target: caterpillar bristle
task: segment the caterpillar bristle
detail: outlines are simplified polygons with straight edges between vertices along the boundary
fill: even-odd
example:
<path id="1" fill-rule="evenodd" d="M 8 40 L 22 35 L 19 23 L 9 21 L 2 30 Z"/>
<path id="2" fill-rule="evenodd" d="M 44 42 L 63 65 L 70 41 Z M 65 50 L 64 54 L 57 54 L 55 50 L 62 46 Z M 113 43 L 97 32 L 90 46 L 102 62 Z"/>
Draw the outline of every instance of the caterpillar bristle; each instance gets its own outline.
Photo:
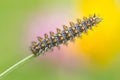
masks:
<path id="1" fill-rule="evenodd" d="M 70 24 L 70 27 L 68 27 L 65 25 L 63 25 L 63 30 L 62 30 L 58 28 L 56 29 L 57 31 L 56 35 L 54 32 L 50 31 L 50 36 L 49 38 L 48 34 L 45 33 L 44 35 L 44 39 L 41 37 L 37 37 L 38 41 L 39 41 L 38 43 L 34 41 L 32 43 L 31 49 L 34 55 L 41 55 L 39 54 L 44 53 L 48 51 L 49 50 L 53 50 L 53 46 L 54 48 L 55 46 L 59 48 L 57 49 L 60 49 L 60 45 L 63 44 L 67 46 L 68 46 L 68 41 L 74 42 L 75 41 L 75 37 L 81 37 L 81 35 L 84 31 L 86 34 L 88 29 L 93 30 L 92 27 L 95 26 L 102 21 L 102 18 L 97 17 L 95 13 L 93 16 L 89 16 L 87 19 L 87 17 L 83 17 L 83 21 L 80 20 L 82 19 L 78 19 L 76 20 L 77 22 L 76 24 L 73 22 L 68 23 Z"/>

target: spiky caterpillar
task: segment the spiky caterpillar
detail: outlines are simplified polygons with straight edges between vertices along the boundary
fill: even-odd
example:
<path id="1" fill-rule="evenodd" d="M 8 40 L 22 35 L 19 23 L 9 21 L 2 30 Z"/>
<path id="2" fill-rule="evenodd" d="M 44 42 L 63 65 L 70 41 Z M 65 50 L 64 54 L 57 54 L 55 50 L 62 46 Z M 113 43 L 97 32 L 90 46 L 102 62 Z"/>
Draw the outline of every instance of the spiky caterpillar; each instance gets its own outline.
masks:
<path id="1" fill-rule="evenodd" d="M 100 18 L 95 15 L 88 18 L 86 17 L 84 17 L 82 22 L 80 19 L 77 19 L 77 23 L 75 24 L 72 22 L 70 22 L 70 27 L 68 27 L 64 25 L 63 24 L 63 28 L 62 32 L 58 27 L 57 29 L 57 33 L 55 34 L 54 32 L 50 32 L 50 36 L 49 38 L 47 34 L 44 34 L 45 39 L 44 37 L 44 39 L 40 37 L 38 37 L 38 39 L 39 43 L 35 42 L 36 41 L 32 42 L 31 50 L 33 53 L 33 54 L 38 56 L 39 55 L 42 53 L 46 52 L 47 51 L 49 50 L 47 49 L 53 49 L 51 48 L 57 46 L 59 49 L 59 46 L 62 44 L 66 44 L 67 46 L 67 42 L 71 40 L 74 40 L 75 37 L 80 36 L 82 36 L 80 35 L 84 32 L 87 32 L 88 29 L 92 29 L 92 27 L 99 23 L 100 21 L 101 23 L 102 18 Z"/>

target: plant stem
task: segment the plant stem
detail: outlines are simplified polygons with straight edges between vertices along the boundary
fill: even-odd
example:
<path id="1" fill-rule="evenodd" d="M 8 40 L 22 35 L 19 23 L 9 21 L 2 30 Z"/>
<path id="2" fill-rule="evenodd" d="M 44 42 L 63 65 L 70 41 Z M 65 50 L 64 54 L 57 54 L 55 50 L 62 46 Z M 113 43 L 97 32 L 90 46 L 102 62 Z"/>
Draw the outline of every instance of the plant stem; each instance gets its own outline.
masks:
<path id="1" fill-rule="evenodd" d="M 32 54 L 28 56 L 18 62 L 10 67 L 0 74 L 0 79 L 2 79 L 2 77 L 3 77 L 7 74 L 12 71 L 18 66 L 23 63 L 24 63 L 30 59 L 36 56 L 33 55 L 35 54 Z"/>

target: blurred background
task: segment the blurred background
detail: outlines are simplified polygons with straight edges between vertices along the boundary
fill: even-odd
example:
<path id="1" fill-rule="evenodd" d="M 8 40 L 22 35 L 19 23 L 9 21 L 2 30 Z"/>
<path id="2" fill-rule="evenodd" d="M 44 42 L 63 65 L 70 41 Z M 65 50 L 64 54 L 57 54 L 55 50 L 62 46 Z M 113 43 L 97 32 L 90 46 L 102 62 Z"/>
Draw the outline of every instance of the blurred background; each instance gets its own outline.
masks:
<path id="1" fill-rule="evenodd" d="M 4 80 L 59 80 L 120 80 L 120 30 L 120 19 L 120 0 L 0 0 L 0 73 L 1 73 L 12 65 L 14 64 L 25 57 L 31 54 L 31 50 L 30 52 L 29 47 L 30 46 L 32 41 L 37 41 L 37 36 L 41 36 L 42 38 L 45 33 L 49 34 L 49 31 L 53 31 L 56 32 L 56 28 L 58 28 L 62 29 L 62 25 L 66 25 L 69 26 L 69 22 L 72 21 L 76 22 L 77 17 L 78 18 L 82 19 L 84 16 L 88 17 L 91 15 L 95 14 L 103 18 L 103 21 L 95 27 L 94 26 L 93 31 L 89 30 L 88 35 L 84 34 L 82 35 L 82 39 L 78 38 L 76 38 L 75 42 L 69 42 L 68 46 L 61 45 L 60 51 L 56 48 L 55 47 L 53 52 L 47 52 L 46 55 L 42 56 L 42 55 L 26 63 L 10 73 L 3 78 L 1 79 Z"/>

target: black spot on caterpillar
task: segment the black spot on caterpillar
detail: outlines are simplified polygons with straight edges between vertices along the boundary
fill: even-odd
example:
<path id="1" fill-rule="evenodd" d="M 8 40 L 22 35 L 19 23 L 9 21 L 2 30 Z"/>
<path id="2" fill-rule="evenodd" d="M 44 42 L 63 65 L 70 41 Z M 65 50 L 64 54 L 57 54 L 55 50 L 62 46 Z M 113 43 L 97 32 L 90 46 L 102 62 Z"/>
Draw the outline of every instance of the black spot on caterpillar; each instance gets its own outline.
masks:
<path id="1" fill-rule="evenodd" d="M 32 52 L 33 52 L 33 54 L 37 56 L 41 54 L 42 53 L 44 53 L 50 49 L 51 49 L 56 46 L 57 47 L 59 48 L 61 44 L 66 44 L 67 46 L 67 42 L 71 40 L 74 40 L 75 37 L 82 36 L 80 35 L 84 32 L 87 32 L 88 29 L 92 29 L 92 27 L 96 25 L 102 21 L 102 18 L 100 18 L 95 15 L 88 18 L 86 17 L 84 17 L 82 22 L 80 19 L 77 19 L 77 23 L 75 24 L 72 22 L 70 22 L 70 27 L 68 27 L 64 25 L 63 26 L 63 30 L 61 30 L 58 28 L 57 27 L 57 31 L 56 35 L 55 33 L 51 31 L 50 33 L 50 37 L 46 34 L 44 34 L 45 39 L 44 37 L 44 39 L 40 37 L 38 37 L 38 39 L 39 43 L 38 43 L 34 41 L 32 42 L 32 46 L 30 47 Z"/>

